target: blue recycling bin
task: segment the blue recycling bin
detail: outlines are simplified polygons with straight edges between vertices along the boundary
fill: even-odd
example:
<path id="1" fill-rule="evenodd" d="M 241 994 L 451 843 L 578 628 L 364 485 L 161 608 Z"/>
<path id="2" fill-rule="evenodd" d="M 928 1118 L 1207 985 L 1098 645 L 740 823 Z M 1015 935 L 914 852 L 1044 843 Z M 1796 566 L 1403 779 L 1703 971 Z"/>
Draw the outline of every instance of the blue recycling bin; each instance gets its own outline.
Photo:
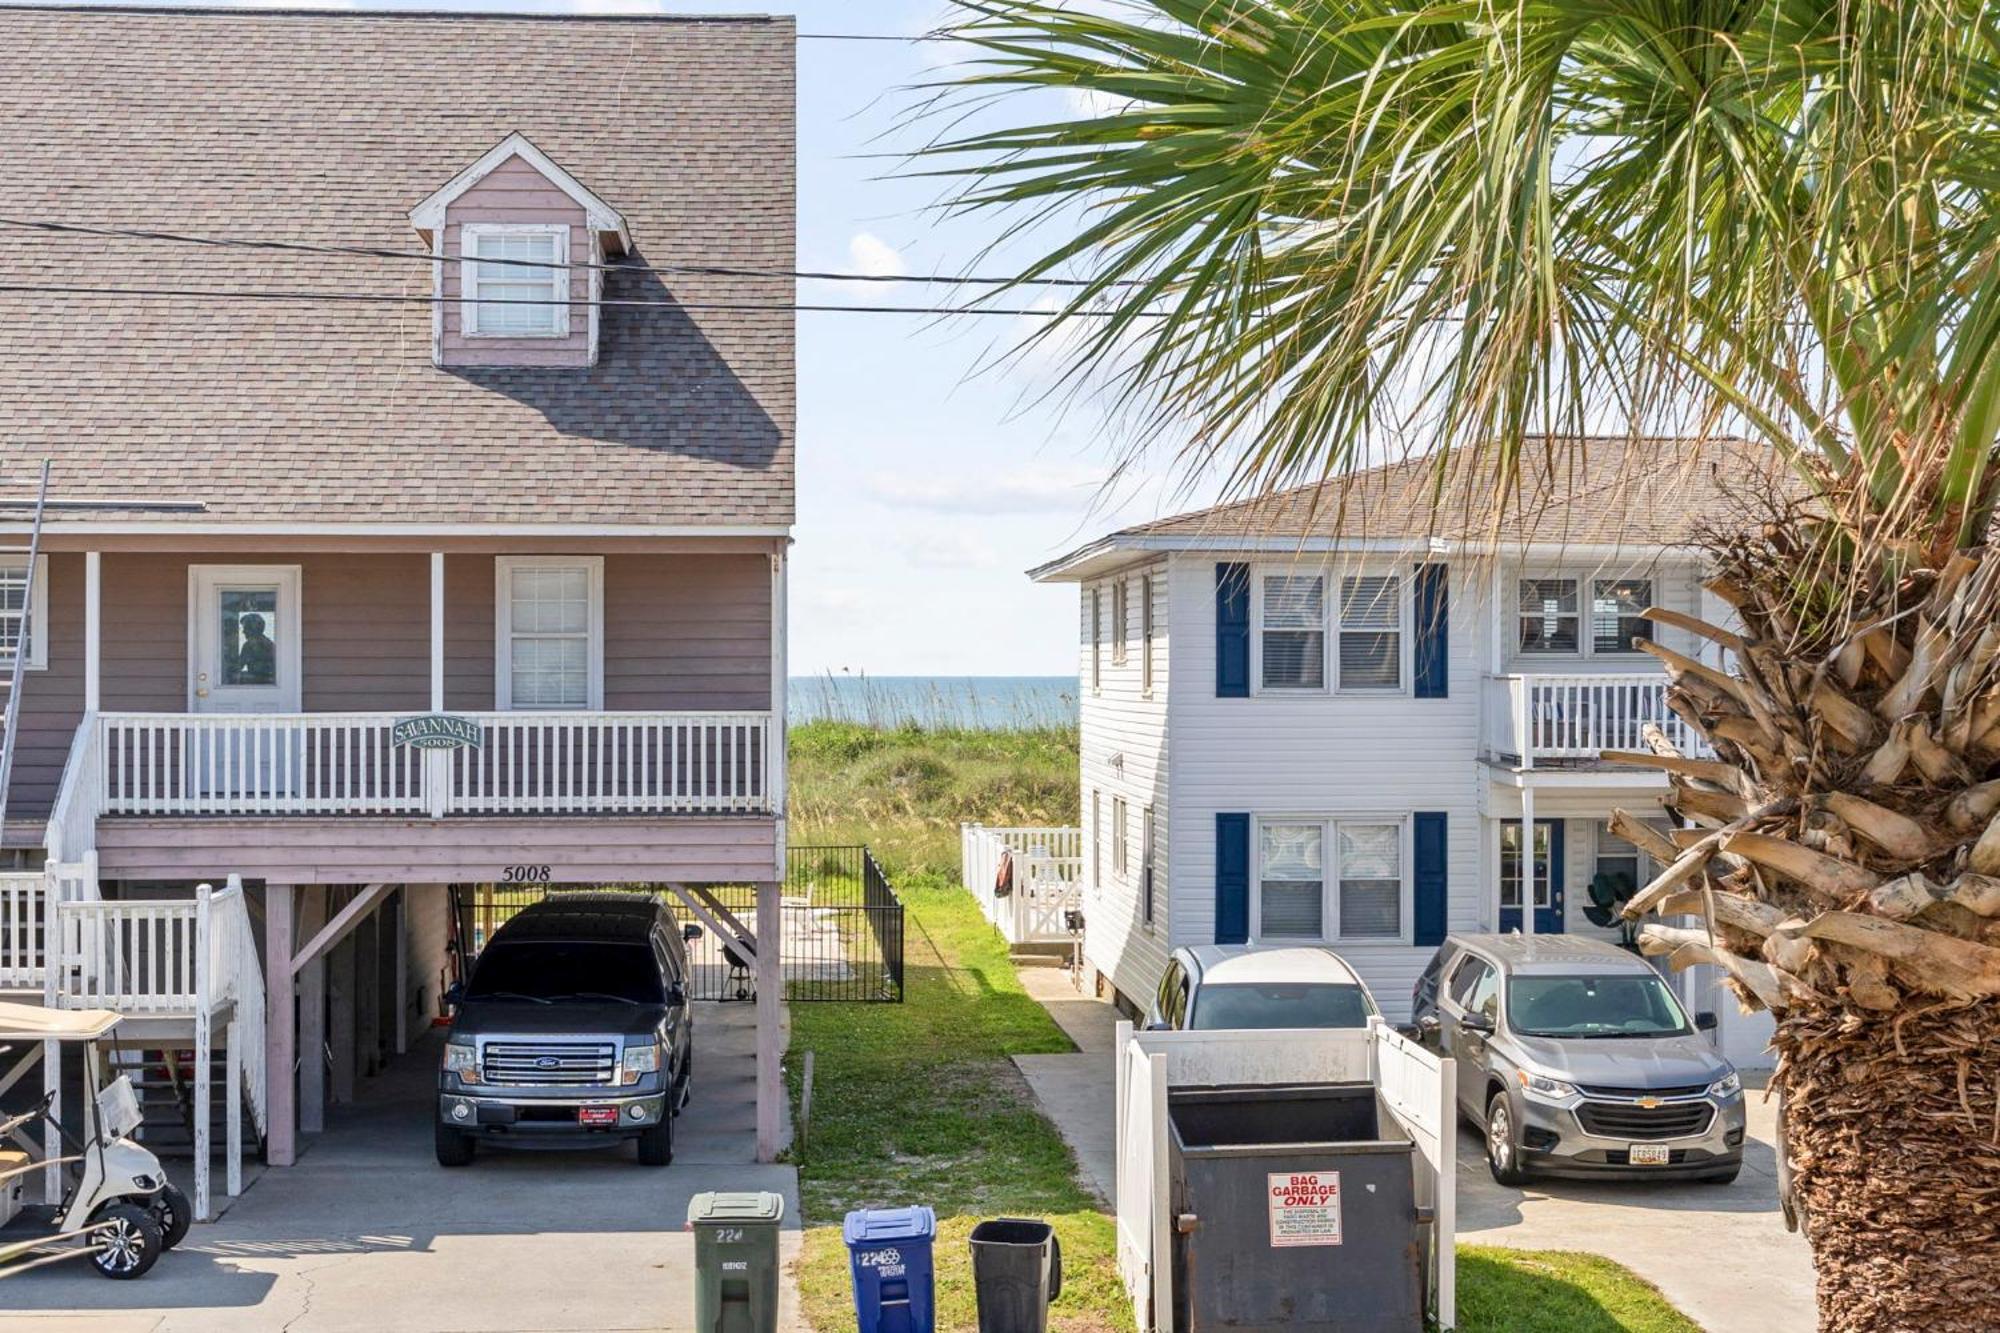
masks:
<path id="1" fill-rule="evenodd" d="M 932 1333 L 935 1328 L 933 1250 L 936 1228 L 935 1212 L 926 1205 L 900 1208 L 855 1210 L 847 1214 L 842 1231 L 849 1252 L 859 1333 Z"/>

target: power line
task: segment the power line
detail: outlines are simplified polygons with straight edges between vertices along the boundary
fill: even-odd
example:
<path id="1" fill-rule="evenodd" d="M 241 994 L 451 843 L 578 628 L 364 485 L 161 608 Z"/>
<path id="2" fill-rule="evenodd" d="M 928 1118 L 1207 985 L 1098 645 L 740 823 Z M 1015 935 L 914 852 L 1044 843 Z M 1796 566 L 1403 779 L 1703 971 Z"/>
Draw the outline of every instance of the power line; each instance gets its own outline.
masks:
<path id="1" fill-rule="evenodd" d="M 1117 312 L 1085 310 L 1069 311 L 1029 308 L 830 304 L 789 302 L 707 302 L 629 298 L 583 299 L 449 297 L 435 295 L 226 288 L 109 287 L 59 284 L 0 283 L 0 293 L 59 295 L 114 298 L 232 300 L 279 302 L 439 305 L 462 303 L 484 306 L 540 306 L 649 308 L 709 311 L 886 314 L 1032 316 L 1053 319 L 1074 316 L 1109 317 Z M 1141 312 L 1152 317 L 1162 312 Z"/>
<path id="2" fill-rule="evenodd" d="M 1085 288 L 1092 285 L 1088 280 L 1050 277 L 1016 278 L 987 275 L 964 276 L 848 273 L 829 271 L 764 269 L 722 265 L 665 264 L 580 261 L 543 262 L 535 260 L 442 255 L 419 250 L 205 234 L 107 226 L 0 216 L 0 226 L 57 234 L 81 234 L 113 239 L 132 239 L 215 248 L 246 249 L 293 253 L 332 254 L 427 263 L 468 263 L 531 268 L 544 271 L 594 271 L 664 275 L 732 277 L 777 280 L 812 280 L 866 283 L 971 286 L 1022 286 Z M 1118 280 L 1108 286 L 1138 286 L 1135 280 Z"/>

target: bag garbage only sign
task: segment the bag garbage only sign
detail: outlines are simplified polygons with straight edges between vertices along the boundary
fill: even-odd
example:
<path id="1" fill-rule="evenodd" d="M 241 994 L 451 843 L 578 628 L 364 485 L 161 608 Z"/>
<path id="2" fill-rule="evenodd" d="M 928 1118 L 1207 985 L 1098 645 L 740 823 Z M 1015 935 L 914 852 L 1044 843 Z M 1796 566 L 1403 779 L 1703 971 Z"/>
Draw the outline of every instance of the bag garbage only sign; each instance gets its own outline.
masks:
<path id="1" fill-rule="evenodd" d="M 1267 1179 L 1270 1237 L 1271 1247 L 1336 1246 L 1342 1244 L 1341 1223 L 1340 1173 L 1336 1171 L 1316 1172 L 1268 1173 Z"/>

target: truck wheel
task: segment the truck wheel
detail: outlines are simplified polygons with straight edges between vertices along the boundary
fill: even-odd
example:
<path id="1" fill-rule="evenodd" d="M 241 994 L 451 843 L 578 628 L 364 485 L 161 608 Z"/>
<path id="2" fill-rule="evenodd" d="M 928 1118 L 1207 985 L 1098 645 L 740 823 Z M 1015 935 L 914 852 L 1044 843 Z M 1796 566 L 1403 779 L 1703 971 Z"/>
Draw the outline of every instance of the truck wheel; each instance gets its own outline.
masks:
<path id="1" fill-rule="evenodd" d="M 162 1231 L 164 1249 L 173 1249 L 187 1236 L 192 1220 L 191 1206 L 185 1194 L 175 1185 L 167 1183 L 151 1201 L 149 1210 Z"/>
<path id="2" fill-rule="evenodd" d="M 445 1167 L 462 1167 L 470 1164 L 475 1157 L 476 1144 L 470 1135 L 455 1130 L 438 1123 L 435 1127 L 435 1153 L 438 1164 Z"/>
<path id="3" fill-rule="evenodd" d="M 664 1113 L 659 1124 L 640 1133 L 637 1140 L 637 1159 L 642 1165 L 661 1167 L 669 1165 L 673 1158 L 673 1117 L 671 1111 L 663 1109 Z"/>
<path id="4" fill-rule="evenodd" d="M 104 1228 L 89 1239 L 98 1247 L 91 1261 L 101 1275 L 116 1280 L 130 1280 L 144 1275 L 156 1262 L 165 1247 L 161 1229 L 148 1210 L 131 1204 L 113 1203 L 99 1210 L 92 1219 L 93 1224 L 103 1224 Z"/>
<path id="5" fill-rule="evenodd" d="M 1526 1177 L 1519 1164 L 1519 1139 L 1505 1092 L 1496 1092 L 1489 1103 L 1486 1128 L 1488 1166 L 1494 1180 L 1504 1186 L 1519 1186 L 1525 1183 Z"/>

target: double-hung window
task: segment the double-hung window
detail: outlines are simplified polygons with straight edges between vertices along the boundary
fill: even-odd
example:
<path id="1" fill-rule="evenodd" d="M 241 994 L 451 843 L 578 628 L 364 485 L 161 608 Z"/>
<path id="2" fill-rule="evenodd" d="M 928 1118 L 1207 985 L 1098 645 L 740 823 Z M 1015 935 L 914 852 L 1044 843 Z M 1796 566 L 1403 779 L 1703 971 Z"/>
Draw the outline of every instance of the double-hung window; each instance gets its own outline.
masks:
<path id="1" fill-rule="evenodd" d="M 1111 660 L 1113 665 L 1122 666 L 1126 663 L 1129 628 L 1129 580 L 1121 577 L 1112 584 L 1112 606 L 1111 625 L 1112 629 Z"/>
<path id="2" fill-rule="evenodd" d="M 1102 592 L 1100 587 L 1091 587 L 1088 598 L 1089 672 L 1090 688 L 1095 692 L 1101 688 L 1102 678 Z"/>
<path id="3" fill-rule="evenodd" d="M 1635 653 L 1634 640 L 1651 638 L 1650 624 L 1641 614 L 1653 601 L 1653 584 L 1650 578 L 1601 578 L 1588 580 L 1565 576 L 1522 578 L 1517 584 L 1519 651 L 1525 655 L 1574 656 L 1615 656 Z M 1584 588 L 1588 587 L 1588 606 L 1584 606 Z"/>
<path id="4" fill-rule="evenodd" d="M 1393 576 L 1349 576 L 1342 579 L 1340 604 L 1339 687 L 1343 690 L 1398 690 L 1402 684 L 1402 603 L 1400 578 Z"/>
<path id="5" fill-rule="evenodd" d="M 1525 654 L 1576 654 L 1579 650 L 1579 605 L 1578 580 L 1571 578 L 1536 578 L 1520 580 L 1519 588 L 1520 651 Z"/>
<path id="6" fill-rule="evenodd" d="M 1127 839 L 1128 835 L 1128 807 L 1124 796 L 1114 796 L 1112 803 L 1111 861 L 1113 874 L 1121 880 L 1126 876 L 1128 869 Z"/>
<path id="7" fill-rule="evenodd" d="M 1401 820 L 1379 819 L 1272 819 L 1259 822 L 1256 938 L 1265 941 L 1290 939 L 1395 940 L 1402 937 L 1405 899 L 1404 828 Z"/>
<path id="8" fill-rule="evenodd" d="M 1325 688 L 1326 636 L 1325 577 L 1321 575 L 1269 574 L 1262 577 L 1261 684 L 1267 690 L 1303 689 L 1318 690 Z"/>
<path id="9" fill-rule="evenodd" d="M 1142 808 L 1140 846 L 1141 856 L 1140 879 L 1140 903 L 1142 924 L 1150 926 L 1155 922 L 1155 883 L 1156 831 L 1154 806 Z"/>
<path id="10" fill-rule="evenodd" d="M 535 710 L 589 710 L 602 708 L 603 644 L 602 557 L 496 557 L 496 695 L 499 708 Z"/>
<path id="11" fill-rule="evenodd" d="M 1650 623 L 1641 614 L 1652 603 L 1652 583 L 1650 579 L 1598 579 L 1593 581 L 1591 608 L 1591 651 L 1593 655 L 1628 654 L 1638 651 L 1634 640 L 1651 639 Z"/>
<path id="12" fill-rule="evenodd" d="M 462 228 L 461 247 L 467 262 L 463 267 L 463 332 L 470 336 L 514 338 L 563 337 L 569 333 L 569 279 L 566 265 L 569 257 L 569 227 L 565 225 L 504 225 L 468 224 Z"/>
<path id="13" fill-rule="evenodd" d="M 27 645 L 25 666 L 31 670 L 46 667 L 48 610 L 46 558 L 37 559 L 32 579 L 26 558 L 0 564 L 0 670 L 10 670 L 24 640 Z M 28 599 L 32 583 L 32 602 Z"/>
<path id="14" fill-rule="evenodd" d="M 1155 627 L 1153 599 L 1154 595 L 1154 579 L 1149 574 L 1140 579 L 1141 663 L 1141 692 L 1150 693 L 1154 684 L 1154 649 Z"/>

